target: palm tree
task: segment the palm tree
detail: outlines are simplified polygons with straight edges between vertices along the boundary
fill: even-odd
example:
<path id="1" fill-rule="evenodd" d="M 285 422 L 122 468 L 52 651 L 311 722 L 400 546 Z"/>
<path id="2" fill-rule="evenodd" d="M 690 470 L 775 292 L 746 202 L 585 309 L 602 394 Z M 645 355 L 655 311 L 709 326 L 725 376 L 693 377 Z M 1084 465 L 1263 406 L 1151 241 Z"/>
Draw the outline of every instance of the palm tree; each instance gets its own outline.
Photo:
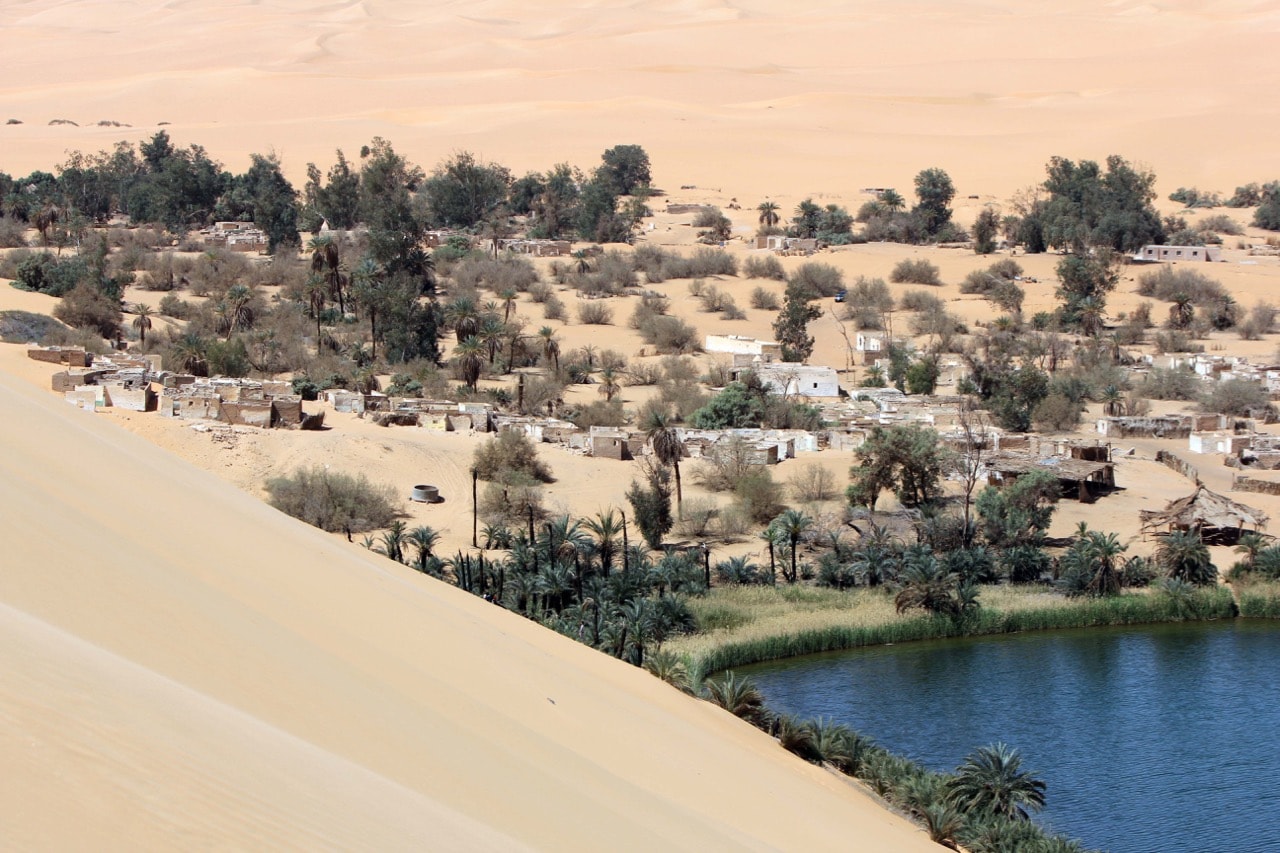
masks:
<path id="1" fill-rule="evenodd" d="M 145 346 L 146 334 L 153 326 L 152 316 L 154 311 L 148 306 L 138 302 L 134 307 L 134 312 L 136 316 L 132 323 L 133 328 L 138 331 L 140 344 Z"/>
<path id="2" fill-rule="evenodd" d="M 1244 562 L 1249 569 L 1254 569 L 1258 554 L 1267 547 L 1266 540 L 1263 536 L 1255 532 L 1241 534 L 1234 550 L 1238 553 L 1243 554 L 1245 558 Z"/>
<path id="3" fill-rule="evenodd" d="M 402 520 L 393 520 L 390 525 L 388 530 L 383 533 L 380 551 L 392 560 L 403 563 L 404 553 L 404 546 L 407 540 L 406 530 L 407 526 Z"/>
<path id="4" fill-rule="evenodd" d="M 246 327 L 252 324 L 253 314 L 251 307 L 254 292 L 245 284 L 235 284 L 228 288 L 223 298 L 219 303 L 219 312 L 223 317 L 227 336 L 233 335 L 238 327 Z"/>
<path id="5" fill-rule="evenodd" d="M 1022 770 L 1020 752 L 1001 743 L 980 748 L 968 756 L 948 785 L 948 801 L 963 812 L 984 812 L 1015 820 L 1029 820 L 1028 811 L 1039 811 L 1045 804 L 1045 784 L 1033 772 Z"/>
<path id="6" fill-rule="evenodd" d="M 600 372 L 599 378 L 600 386 L 598 389 L 598 393 L 605 398 L 607 402 L 611 402 L 614 397 L 620 392 L 622 387 L 621 378 L 621 371 L 611 365 L 603 368 Z"/>
<path id="7" fill-rule="evenodd" d="M 779 207 L 775 202 L 766 200 L 757 206 L 757 211 L 759 211 L 759 223 L 767 229 L 771 229 L 775 227 L 780 220 Z"/>
<path id="8" fill-rule="evenodd" d="M 764 697 L 749 679 L 739 678 L 731 671 L 727 671 L 720 678 L 707 681 L 704 686 L 705 698 L 738 717 L 758 726 L 764 725 L 768 721 L 769 713 L 764 704 Z"/>
<path id="9" fill-rule="evenodd" d="M 325 281 L 329 290 L 329 297 L 338 302 L 340 311 L 345 315 L 345 297 L 340 266 L 340 255 L 336 244 L 329 235 L 317 235 L 310 240 L 308 246 L 312 252 L 311 263 L 311 272 Z"/>
<path id="10" fill-rule="evenodd" d="M 775 524 L 771 523 L 759 534 L 759 538 L 767 544 L 770 564 L 770 586 L 776 582 L 776 559 L 777 549 L 781 548 L 786 542 L 785 534 Z"/>
<path id="11" fill-rule="evenodd" d="M 1125 409 L 1123 392 L 1118 386 L 1111 384 L 1106 387 L 1102 393 L 1102 400 L 1104 408 L 1104 412 L 1109 416 L 1120 416 L 1124 414 Z"/>
<path id="12" fill-rule="evenodd" d="M 588 255 L 585 250 L 579 250 L 572 253 L 571 257 L 576 261 L 576 270 L 579 275 L 584 275 L 591 271 L 591 263 Z"/>
<path id="13" fill-rule="evenodd" d="M 1079 322 L 1083 333 L 1087 336 L 1095 336 L 1103 328 L 1105 313 L 1102 301 L 1094 297 L 1088 297 L 1079 301 Z"/>
<path id="14" fill-rule="evenodd" d="M 679 462 L 684 450 L 676 430 L 667 415 L 658 411 L 650 411 L 648 416 L 642 427 L 652 447 L 653 453 L 662 464 L 672 466 L 676 485 L 677 505 L 677 515 L 682 517 L 682 487 Z"/>
<path id="15" fill-rule="evenodd" d="M 1178 530 L 1164 536 L 1155 551 L 1155 560 L 1164 570 L 1169 577 L 1196 585 L 1207 585 L 1217 583 L 1217 571 L 1211 560 L 1209 553 L 1198 532 Z"/>
<path id="16" fill-rule="evenodd" d="M 944 565 L 931 553 L 909 554 L 905 556 L 907 567 L 902 576 L 903 586 L 895 598 L 895 608 L 899 614 L 911 608 L 920 608 L 934 615 L 958 616 L 962 612 L 964 603 L 959 596 L 960 580 L 959 575 L 947 571 Z"/>
<path id="17" fill-rule="evenodd" d="M 1084 554 L 1090 568 L 1092 577 L 1088 585 L 1089 591 L 1099 595 L 1109 595 L 1119 593 L 1121 586 L 1121 577 L 1115 565 L 1120 555 L 1128 548 L 1121 544 L 1114 533 L 1103 534 L 1097 531 L 1088 531 L 1084 542 Z"/>
<path id="18" fill-rule="evenodd" d="M 474 336 L 470 336 L 457 345 L 454 352 L 459 364 L 460 372 L 465 384 L 473 391 L 475 390 L 483 368 L 483 347 L 479 339 Z"/>
<path id="19" fill-rule="evenodd" d="M 445 317 L 446 323 L 453 327 L 457 341 L 461 342 L 477 333 L 479 326 L 479 316 L 474 300 L 468 297 L 460 297 L 453 300 L 445 309 Z"/>
<path id="20" fill-rule="evenodd" d="M 407 536 L 407 541 L 416 548 L 416 560 L 414 566 L 420 572 L 427 573 L 434 557 L 433 550 L 441 536 L 429 526 L 419 526 L 410 531 Z"/>
<path id="21" fill-rule="evenodd" d="M 319 350 L 320 344 L 322 314 L 328 297 L 328 287 L 324 280 L 312 274 L 308 280 L 306 287 L 309 309 L 316 321 L 316 332 L 317 350 Z"/>
<path id="22" fill-rule="evenodd" d="M 560 346 L 554 335 L 554 330 L 548 326 L 542 326 L 538 334 L 543 340 L 543 352 L 546 360 L 554 364 L 554 369 L 558 374 L 559 366 Z"/>
<path id="23" fill-rule="evenodd" d="M 507 287 L 500 291 L 498 295 L 503 304 L 504 315 L 503 319 L 504 323 L 509 322 L 511 313 L 518 297 L 518 292 L 513 288 Z"/>
<path id="24" fill-rule="evenodd" d="M 879 193 L 878 201 L 887 208 L 892 213 L 896 213 L 902 210 L 905 206 L 905 200 L 902 195 L 892 188 L 889 188 Z"/>
<path id="25" fill-rule="evenodd" d="M 1175 329 L 1186 329 L 1194 319 L 1195 310 L 1191 296 L 1183 291 L 1173 294 L 1172 301 L 1173 303 L 1169 311 L 1169 325 Z"/>
<path id="26" fill-rule="evenodd" d="M 803 534 L 813 525 L 813 519 L 802 512 L 794 509 L 788 509 L 781 514 L 772 522 L 771 526 L 776 526 L 783 534 L 790 547 L 790 572 L 787 578 L 788 582 L 794 583 L 798 580 L 797 559 L 797 550 L 799 541 Z"/>
<path id="27" fill-rule="evenodd" d="M 672 651 L 659 649 L 649 654 L 644 659 L 643 668 L 651 674 L 686 693 L 692 692 L 687 666 L 682 658 Z"/>
<path id="28" fill-rule="evenodd" d="M 607 510 L 600 512 L 593 518 L 587 519 L 583 522 L 583 526 L 595 537 L 594 551 L 600 562 L 603 573 L 607 576 L 610 572 L 617 549 L 617 542 L 622 530 L 622 523 L 619 515 L 612 507 Z"/>
<path id="29" fill-rule="evenodd" d="M 488 363 L 492 367 L 494 363 L 498 346 L 505 337 L 507 331 L 506 324 L 495 315 L 485 315 L 475 336 L 488 349 Z"/>
<path id="30" fill-rule="evenodd" d="M 187 332 L 172 344 L 169 351 L 169 357 L 174 361 L 173 368 L 188 373 L 203 374 L 207 365 L 206 358 L 207 342 L 195 332 Z"/>
<path id="31" fill-rule="evenodd" d="M 370 321 L 372 352 L 372 358 L 376 359 L 376 350 L 377 338 L 376 327 L 377 311 L 383 274 L 381 267 L 371 258 L 366 257 L 361 260 L 351 274 L 353 296 L 368 316 Z"/>

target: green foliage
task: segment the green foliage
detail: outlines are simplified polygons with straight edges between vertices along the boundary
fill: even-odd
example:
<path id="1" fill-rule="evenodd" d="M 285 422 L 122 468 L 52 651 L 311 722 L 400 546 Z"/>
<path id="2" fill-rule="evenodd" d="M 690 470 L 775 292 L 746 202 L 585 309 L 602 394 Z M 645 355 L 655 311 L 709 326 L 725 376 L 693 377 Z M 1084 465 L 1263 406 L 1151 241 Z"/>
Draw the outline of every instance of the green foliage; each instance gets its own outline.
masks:
<path id="1" fill-rule="evenodd" d="M 320 221 L 327 222 L 332 229 L 349 231 L 358 223 L 360 196 L 359 186 L 360 180 L 359 172 L 353 169 L 340 148 L 336 153 L 336 161 L 327 174 L 327 182 L 323 181 L 319 170 L 314 164 L 308 163 L 307 168 L 308 181 L 304 187 L 304 210 L 302 216 L 311 231 L 319 231 Z"/>
<path id="2" fill-rule="evenodd" d="M 939 443 L 936 430 L 913 424 L 873 428 L 866 441 L 857 451 L 858 463 L 851 470 L 852 483 L 848 496 L 851 503 L 873 507 L 880 490 L 893 489 L 903 506 L 917 507 L 935 500 L 940 494 L 940 481 L 946 462 L 946 453 Z"/>
<path id="3" fill-rule="evenodd" d="M 82 281 L 73 288 L 53 310 L 54 317 L 74 328 L 92 330 L 103 338 L 114 339 L 120 336 L 122 315 L 119 300 L 110 297 L 86 281 Z"/>
<path id="4" fill-rule="evenodd" d="M 905 381 L 907 393 L 929 395 L 934 393 L 940 373 L 940 369 L 936 357 L 921 357 L 912 362 L 905 372 Z"/>
<path id="5" fill-rule="evenodd" d="M 818 262 L 807 262 L 796 268 L 788 278 L 788 293 L 794 289 L 810 300 L 822 297 L 833 297 L 844 288 L 843 273 L 831 265 Z"/>
<path id="6" fill-rule="evenodd" d="M 1245 379 L 1230 379 L 1214 383 L 1201 404 L 1201 410 L 1208 412 L 1220 413 L 1237 417 L 1258 417 L 1271 407 L 1269 391 L 1259 382 Z"/>
<path id="7" fill-rule="evenodd" d="M 1104 253 L 1093 255 L 1068 254 L 1059 263 L 1056 270 L 1060 282 L 1055 295 L 1063 302 L 1062 321 L 1069 326 L 1078 327 L 1087 335 L 1097 334 L 1102 328 L 1105 315 L 1106 297 L 1115 287 L 1119 280 L 1119 271 L 1114 258 Z"/>
<path id="8" fill-rule="evenodd" d="M 730 429 L 760 426 L 765 411 L 760 395 L 751 393 L 742 382 L 732 382 L 710 400 L 706 405 L 694 412 L 690 420 L 694 427 L 707 430 Z"/>
<path id="9" fill-rule="evenodd" d="M 941 286 L 942 282 L 939 277 L 939 268 L 925 259 L 904 259 L 895 266 L 890 275 L 890 281 L 896 283 L 909 283 L 936 286 Z"/>
<path id="10" fill-rule="evenodd" d="M 392 487 L 372 485 L 364 475 L 352 476 L 317 466 L 311 469 L 299 468 L 291 475 L 272 478 L 265 483 L 269 503 L 276 509 L 326 531 L 354 533 L 386 527 L 398 513 Z"/>
<path id="11" fill-rule="evenodd" d="M 979 530 L 984 539 L 994 548 L 1002 549 L 1024 544 L 1038 546 L 1049 526 L 1061 488 L 1057 478 L 1053 473 L 1045 470 L 1036 470 L 1016 478 L 1002 487 L 988 486 L 979 493 L 976 502 Z"/>
<path id="12" fill-rule="evenodd" d="M 1032 422 L 1038 430 L 1049 432 L 1071 432 L 1080 426 L 1083 405 L 1060 392 L 1051 392 L 1035 406 L 1032 412 Z"/>
<path id="13" fill-rule="evenodd" d="M 999 233 L 1000 223 L 999 215 L 993 208 L 984 208 L 979 214 L 973 227 L 974 245 L 975 253 L 984 255 L 993 253 L 996 249 L 996 239 Z"/>
<path id="14" fill-rule="evenodd" d="M 757 523 L 764 523 L 777 514 L 783 506 L 783 490 L 781 484 L 774 481 L 771 472 L 765 466 L 752 466 L 734 483 L 733 490 L 737 505 L 746 517 Z"/>
<path id="15" fill-rule="evenodd" d="M 1154 555 L 1155 561 L 1168 577 L 1193 585 L 1211 585 L 1217 583 L 1217 570 L 1212 562 L 1207 548 L 1196 531 L 1174 531 L 1161 538 Z"/>
<path id="16" fill-rule="evenodd" d="M 948 785 L 947 795 L 949 802 L 966 812 L 986 813 L 1015 820 L 1029 820 L 1029 813 L 1041 810 L 1045 803 L 1045 783 L 1032 772 L 1022 769 L 1020 752 L 998 742 L 991 746 L 980 748 L 968 756 Z"/>
<path id="17" fill-rule="evenodd" d="M 437 167 L 429 178 L 422 182 L 421 191 L 432 223 L 444 227 L 473 227 L 488 218 L 506 200 L 511 179 L 510 171 L 505 167 L 480 161 L 470 152 L 463 151 L 457 153 Z"/>
<path id="18" fill-rule="evenodd" d="M 597 172 L 597 179 L 609 186 L 616 195 L 632 195 L 642 188 L 647 188 L 651 181 L 651 169 L 649 156 L 640 145 L 624 144 L 607 149 L 602 155 L 602 163 Z"/>
<path id="19" fill-rule="evenodd" d="M 763 696 L 755 685 L 749 679 L 737 677 L 732 671 L 727 671 L 719 678 L 707 680 L 704 685 L 704 698 L 736 716 L 762 728 L 767 725 L 771 717 L 764 704 Z"/>
<path id="20" fill-rule="evenodd" d="M 299 243 L 297 193 L 281 171 L 279 160 L 274 154 L 269 156 L 253 154 L 250 170 L 234 180 L 234 191 L 243 195 L 251 212 L 251 220 L 268 236 L 268 252 L 274 254 L 281 246 L 296 247 Z"/>
<path id="21" fill-rule="evenodd" d="M 1121 252 L 1134 252 L 1145 244 L 1163 242 L 1164 233 L 1159 216 L 1153 207 L 1155 177 L 1153 173 L 1137 169 L 1122 158 L 1114 155 L 1107 158 L 1105 173 L 1095 161 L 1081 161 L 1078 165 L 1061 157 L 1053 157 L 1047 167 L 1047 177 L 1043 187 L 1051 195 L 1039 217 L 1047 244 L 1082 255 L 1088 247 L 1105 247 Z"/>
<path id="22" fill-rule="evenodd" d="M 1267 184 L 1260 189 L 1260 203 L 1255 212 L 1252 224 L 1257 227 L 1274 231 L 1280 230 L 1280 181 L 1276 181 Z"/>
<path id="23" fill-rule="evenodd" d="M 42 252 L 28 256 L 18 263 L 13 287 L 23 290 L 44 293 L 54 297 L 64 296 L 80 283 L 88 280 L 90 273 L 88 265 L 83 257 L 78 256 L 63 258 L 57 258 L 50 252 Z"/>
<path id="24" fill-rule="evenodd" d="M 473 466 L 481 480 L 498 480 L 501 476 L 515 472 L 522 473 L 539 482 L 549 483 L 554 481 L 550 468 L 538 458 L 536 446 L 524 433 L 513 430 L 503 430 L 492 439 L 480 445 L 475 451 Z"/>
<path id="25" fill-rule="evenodd" d="M 774 335 L 782 347 L 783 360 L 790 362 L 802 362 L 808 359 L 813 350 L 814 339 L 807 331 L 808 323 L 821 317 L 821 309 L 811 304 L 811 291 L 805 286 L 794 279 L 787 285 L 783 307 L 773 324 Z"/>
<path id="26" fill-rule="evenodd" d="M 925 235 L 932 237 L 938 235 L 950 223 L 952 212 L 949 206 L 955 194 L 954 186 L 948 174 L 940 168 L 932 168 L 921 171 L 915 178 L 915 189 L 918 201 L 911 213 L 921 224 Z"/>
<path id="27" fill-rule="evenodd" d="M 1179 368 L 1152 368 L 1138 387 L 1138 393 L 1146 398 L 1160 400 L 1175 400 L 1194 401 L 1199 400 L 1204 384 L 1189 366 Z"/>
<path id="28" fill-rule="evenodd" d="M 672 486 L 669 472 L 665 465 L 650 465 L 643 469 L 646 482 L 633 481 L 625 496 L 632 507 L 634 521 L 650 548 L 657 549 L 661 547 L 662 539 L 674 524 L 671 509 Z"/>

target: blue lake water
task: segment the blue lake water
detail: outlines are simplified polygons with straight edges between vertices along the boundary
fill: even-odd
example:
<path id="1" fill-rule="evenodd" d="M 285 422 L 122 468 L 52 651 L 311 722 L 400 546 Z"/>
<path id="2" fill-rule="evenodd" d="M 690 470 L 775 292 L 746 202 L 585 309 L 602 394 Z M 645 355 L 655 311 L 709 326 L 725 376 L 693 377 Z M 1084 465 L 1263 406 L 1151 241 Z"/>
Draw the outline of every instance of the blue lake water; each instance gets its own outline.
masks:
<path id="1" fill-rule="evenodd" d="M 1280 621 L 1236 620 L 1228 622 L 1029 633 L 999 637 L 918 643 L 804 657 L 739 669 L 757 683 L 772 709 L 805 717 L 833 717 L 888 748 L 938 770 L 953 770 L 973 748 L 1001 740 L 1022 750 L 1025 767 L 1036 770 L 1048 785 L 1048 805 L 1036 820 L 1051 830 L 1079 839 L 1089 847 L 1121 853 L 1156 851 L 1280 851 Z"/>

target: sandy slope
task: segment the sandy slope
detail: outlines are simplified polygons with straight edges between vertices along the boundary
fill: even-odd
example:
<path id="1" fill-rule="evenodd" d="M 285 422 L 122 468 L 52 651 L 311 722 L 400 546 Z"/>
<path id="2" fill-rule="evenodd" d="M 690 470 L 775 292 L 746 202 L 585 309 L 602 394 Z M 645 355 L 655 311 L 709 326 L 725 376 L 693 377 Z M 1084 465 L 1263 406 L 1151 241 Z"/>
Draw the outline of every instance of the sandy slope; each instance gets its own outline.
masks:
<path id="1" fill-rule="evenodd" d="M 1101 158 L 1113 152 L 1150 163 L 1173 190 L 1179 183 L 1230 191 L 1237 183 L 1275 178 L 1269 153 L 1280 119 L 1274 97 L 1280 68 L 1271 58 L 1280 12 L 1275 1 L 1067 0 L 1051 4 L 873 0 L 851 4 L 807 0 L 784 4 L 750 0 L 523 2 L 504 0 L 429 2 L 279 0 L 225 5 L 157 0 L 104 4 L 90 0 L 6 0 L 0 4 L 7 63 L 0 89 L 0 119 L 25 122 L 0 128 L 6 171 L 46 169 L 68 149 L 95 151 L 123 138 L 146 139 L 163 122 L 180 143 L 200 142 L 238 171 L 248 164 L 248 151 L 277 150 L 296 180 L 309 160 L 326 165 L 339 145 L 352 155 L 375 134 L 387 137 L 417 162 L 430 166 L 457 149 L 473 150 L 522 172 L 565 160 L 590 167 L 604 148 L 620 142 L 640 142 L 653 154 L 659 185 L 730 186 L 752 196 L 788 191 L 846 195 L 865 185 L 907 187 L 917 170 L 934 165 L 950 169 L 961 194 L 1011 191 L 1039 180 L 1049 155 Z M 132 127 L 97 127 L 105 119 Z M 48 126 L 56 118 L 80 124 Z"/>
<path id="2" fill-rule="evenodd" d="M 470 596 L 338 543 L 98 417 L 79 412 L 6 370 L 0 373 L 0 494 L 5 570 L 0 575 L 0 635 L 5 663 L 0 690 L 0 756 L 8 769 L 0 786 L 0 834 L 16 847 L 271 847 L 369 849 L 549 848 L 712 849 L 925 849 L 923 836 L 835 777 L 795 761 L 761 733 L 630 668 Z"/>

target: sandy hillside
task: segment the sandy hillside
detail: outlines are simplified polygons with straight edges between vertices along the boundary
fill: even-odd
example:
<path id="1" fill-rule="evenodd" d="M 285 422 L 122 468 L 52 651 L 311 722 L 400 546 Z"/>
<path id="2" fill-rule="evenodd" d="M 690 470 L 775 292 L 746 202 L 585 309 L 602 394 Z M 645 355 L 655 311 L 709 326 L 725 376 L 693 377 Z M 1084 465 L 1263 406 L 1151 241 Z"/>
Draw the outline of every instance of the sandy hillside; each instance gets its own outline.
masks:
<path id="1" fill-rule="evenodd" d="M 294 847 L 308 849 L 768 849 L 927 849 L 923 835 L 842 780 L 793 759 L 762 733 L 631 668 L 475 598 L 328 538 L 99 417 L 77 411 L 8 370 L 16 347 L 8 347 L 0 374 L 0 487 L 7 566 L 0 577 L 0 636 L 7 666 L 0 682 L 0 755 L 8 771 L 0 788 L 0 834 L 15 848 Z"/>
<path id="2" fill-rule="evenodd" d="M 1280 68 L 1271 58 L 1280 16 L 1277 2 L 1077 0 L 1048 4 L 876 0 L 854 4 L 749 0 L 532 3 L 503 0 L 432 2 L 278 0 L 227 6 L 153 0 L 108 4 L 86 0 L 7 0 L 0 5 L 7 63 L 0 94 L 0 119 L 24 122 L 0 128 L 5 170 L 15 173 L 51 166 L 67 150 L 97 151 L 122 138 L 144 139 L 163 124 L 179 143 L 200 142 L 237 171 L 247 166 L 249 151 L 278 151 L 297 181 L 309 159 L 325 166 L 338 146 L 353 154 L 374 135 L 384 136 L 428 167 L 458 149 L 473 150 L 522 172 L 565 160 L 589 167 L 605 147 L 622 142 L 641 143 L 653 155 L 658 185 L 728 187 L 750 196 L 784 192 L 850 194 L 863 186 L 907 185 L 919 169 L 938 165 L 951 171 L 960 193 L 1008 193 L 1038 180 L 1049 155 L 1100 158 L 1115 152 L 1150 164 L 1172 190 L 1180 183 L 1229 192 L 1238 183 L 1276 178 L 1270 151 L 1280 120 L 1275 98 Z"/>

